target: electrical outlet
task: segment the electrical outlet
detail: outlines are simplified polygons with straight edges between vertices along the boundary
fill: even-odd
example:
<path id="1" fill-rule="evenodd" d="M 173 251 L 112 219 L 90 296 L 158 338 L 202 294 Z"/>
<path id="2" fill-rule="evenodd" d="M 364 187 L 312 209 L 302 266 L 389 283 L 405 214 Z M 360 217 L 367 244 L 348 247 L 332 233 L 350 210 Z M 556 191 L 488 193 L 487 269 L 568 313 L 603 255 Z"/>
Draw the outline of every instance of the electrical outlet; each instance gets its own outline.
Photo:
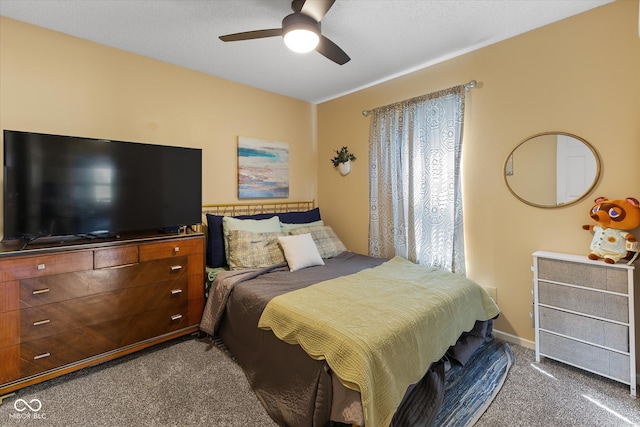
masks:
<path id="1" fill-rule="evenodd" d="M 494 301 L 495 302 L 497 303 L 497 289 L 496 287 L 484 286 L 484 288 Z"/>

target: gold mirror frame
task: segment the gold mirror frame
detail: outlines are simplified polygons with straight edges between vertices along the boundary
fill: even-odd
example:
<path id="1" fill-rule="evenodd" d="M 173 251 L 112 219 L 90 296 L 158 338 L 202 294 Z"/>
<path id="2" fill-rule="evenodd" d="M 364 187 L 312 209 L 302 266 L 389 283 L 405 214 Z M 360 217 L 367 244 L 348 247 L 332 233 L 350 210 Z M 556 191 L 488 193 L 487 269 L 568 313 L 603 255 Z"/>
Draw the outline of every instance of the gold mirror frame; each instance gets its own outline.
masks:
<path id="1" fill-rule="evenodd" d="M 584 199 L 595 187 L 600 179 L 601 167 L 601 160 L 594 147 L 581 137 L 565 132 L 544 132 L 530 136 L 519 143 L 510 153 L 505 162 L 503 172 L 503 176 L 507 187 L 514 197 L 526 204 L 534 207 L 543 208 L 558 208 L 572 205 Z M 559 136 L 563 136 L 574 139 L 582 143 L 590 152 L 595 163 L 595 171 L 593 180 L 583 193 L 565 202 L 545 203 L 539 200 L 532 200 L 531 191 L 528 195 L 523 193 L 522 188 L 517 192 L 509 182 L 509 177 L 514 175 L 518 168 L 522 169 L 523 164 L 531 169 L 536 169 L 547 172 L 552 169 L 552 174 L 545 173 L 543 177 L 547 180 L 548 187 L 553 184 L 557 186 L 557 176 L 556 169 L 557 161 L 554 157 L 553 165 L 543 164 L 549 161 L 537 162 L 535 156 L 530 157 L 528 162 L 523 162 L 523 158 L 516 159 L 516 151 L 520 150 L 520 154 L 529 155 L 527 150 L 536 149 L 546 140 Z M 539 175 L 526 177 L 520 179 L 522 182 L 526 182 L 533 187 Z M 550 174 L 554 177 L 554 183 L 550 182 Z M 547 154 L 546 157 L 548 161 L 553 154 Z M 556 153 L 557 147 L 552 147 L 553 153 Z M 557 190 L 554 188 L 554 195 L 557 199 Z M 541 159 L 546 156 L 540 155 Z"/>

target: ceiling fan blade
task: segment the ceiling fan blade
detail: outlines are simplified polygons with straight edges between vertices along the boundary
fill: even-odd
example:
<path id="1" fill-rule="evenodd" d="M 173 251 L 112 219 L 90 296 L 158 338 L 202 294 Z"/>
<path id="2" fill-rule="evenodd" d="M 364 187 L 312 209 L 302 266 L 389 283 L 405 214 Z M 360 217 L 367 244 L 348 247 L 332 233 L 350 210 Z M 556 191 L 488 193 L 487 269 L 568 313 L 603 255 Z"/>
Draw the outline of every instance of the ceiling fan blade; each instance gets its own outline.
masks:
<path id="1" fill-rule="evenodd" d="M 339 47 L 325 36 L 321 36 L 318 45 L 315 50 L 327 58 L 340 65 L 343 65 L 349 61 L 350 61 L 350 57 Z"/>
<path id="2" fill-rule="evenodd" d="M 306 0 L 302 6 L 301 11 L 302 13 L 311 17 L 319 23 L 332 6 L 336 0 Z"/>
<path id="3" fill-rule="evenodd" d="M 220 40 L 226 42 L 246 40 L 264 38 L 277 36 L 281 36 L 283 31 L 280 27 L 275 29 L 271 29 L 259 30 L 237 33 L 219 36 Z"/>

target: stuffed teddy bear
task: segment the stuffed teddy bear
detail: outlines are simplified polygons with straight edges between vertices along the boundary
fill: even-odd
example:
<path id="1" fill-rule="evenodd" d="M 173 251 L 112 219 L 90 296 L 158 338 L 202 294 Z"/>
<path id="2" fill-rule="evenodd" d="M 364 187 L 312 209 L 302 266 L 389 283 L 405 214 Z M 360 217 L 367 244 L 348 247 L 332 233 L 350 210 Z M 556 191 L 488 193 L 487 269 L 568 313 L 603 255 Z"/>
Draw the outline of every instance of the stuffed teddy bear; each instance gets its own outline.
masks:
<path id="1" fill-rule="evenodd" d="M 613 264 L 626 257 L 631 244 L 626 242 L 637 242 L 636 237 L 628 231 L 640 227 L 640 202 L 634 198 L 627 198 L 623 200 L 609 200 L 604 197 L 600 197 L 595 200 L 596 204 L 591 208 L 590 217 L 597 225 L 583 225 L 581 228 L 595 232 L 590 246 L 591 252 L 587 258 L 594 260 L 604 259 L 606 263 Z"/>

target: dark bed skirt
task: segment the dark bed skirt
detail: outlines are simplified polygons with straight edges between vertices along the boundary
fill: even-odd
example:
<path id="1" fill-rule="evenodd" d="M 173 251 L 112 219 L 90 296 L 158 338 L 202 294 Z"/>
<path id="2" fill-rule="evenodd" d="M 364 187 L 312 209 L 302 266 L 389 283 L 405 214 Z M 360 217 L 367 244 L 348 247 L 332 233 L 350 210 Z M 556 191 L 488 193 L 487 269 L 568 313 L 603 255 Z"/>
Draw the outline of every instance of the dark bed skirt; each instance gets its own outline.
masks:
<path id="1" fill-rule="evenodd" d="M 309 357 L 300 346 L 288 344 L 280 340 L 270 331 L 254 329 L 255 333 L 249 340 L 246 334 L 247 329 L 235 323 L 223 321 L 219 331 L 220 337 L 244 371 L 254 391 L 270 416 L 281 426 L 300 427 L 319 427 L 349 425 L 355 420 L 347 419 L 331 419 L 334 381 L 330 368 L 324 360 L 315 360 Z M 463 333 L 457 343 L 448 350 L 441 360 L 432 364 L 429 370 L 418 384 L 410 386 L 390 425 L 396 427 L 412 426 L 421 427 L 432 426 L 444 399 L 444 377 L 450 363 L 459 363 L 464 365 L 477 349 L 485 343 L 493 340 L 492 331 L 493 320 L 482 322 L 478 321 L 471 331 Z M 247 313 L 235 313 L 244 318 Z"/>

